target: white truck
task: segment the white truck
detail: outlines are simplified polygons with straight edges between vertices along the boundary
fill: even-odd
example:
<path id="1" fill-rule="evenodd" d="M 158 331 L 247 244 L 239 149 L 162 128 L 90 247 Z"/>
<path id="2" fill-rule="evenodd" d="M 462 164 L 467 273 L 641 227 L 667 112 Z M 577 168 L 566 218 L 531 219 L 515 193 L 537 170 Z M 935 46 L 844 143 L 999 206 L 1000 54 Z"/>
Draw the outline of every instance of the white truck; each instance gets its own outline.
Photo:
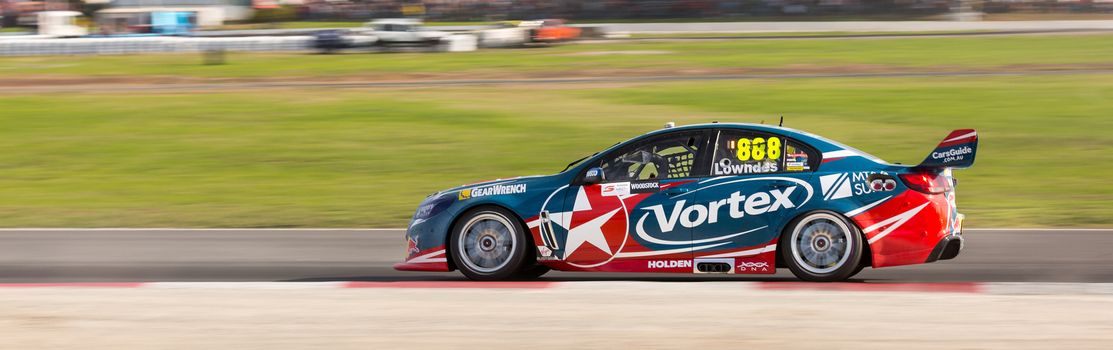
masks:
<path id="1" fill-rule="evenodd" d="M 418 19 L 402 18 L 400 19 L 380 19 L 369 22 L 365 25 L 377 38 L 377 44 L 386 46 L 395 45 L 428 46 L 432 46 L 440 44 L 452 34 L 442 31 L 429 30 L 422 26 L 422 21 Z"/>
<path id="2" fill-rule="evenodd" d="M 37 14 L 37 33 L 39 36 L 64 38 L 69 37 L 79 37 L 88 35 L 87 29 L 75 24 L 75 19 L 81 16 L 82 12 L 70 11 L 44 11 Z"/>

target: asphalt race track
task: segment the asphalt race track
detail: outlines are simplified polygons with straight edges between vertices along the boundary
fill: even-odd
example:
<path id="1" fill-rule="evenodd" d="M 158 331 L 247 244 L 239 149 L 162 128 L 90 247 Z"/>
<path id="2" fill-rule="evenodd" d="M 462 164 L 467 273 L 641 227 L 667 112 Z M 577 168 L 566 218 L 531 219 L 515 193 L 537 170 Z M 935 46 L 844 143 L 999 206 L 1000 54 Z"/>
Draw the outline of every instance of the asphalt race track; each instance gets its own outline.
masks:
<path id="1" fill-rule="evenodd" d="M 99 230 L 63 229 L 28 230 L 0 229 L 0 282 L 133 282 L 158 281 L 371 281 L 462 280 L 460 273 L 395 272 L 390 266 L 402 257 L 404 246 L 401 230 L 332 230 L 292 229 L 270 230 L 105 229 Z M 1113 282 L 1113 230 L 971 230 L 966 233 L 966 248 L 958 258 L 931 264 L 864 271 L 854 279 L 869 282 Z M 550 273 L 544 279 L 557 281 L 578 280 L 622 280 L 645 281 L 702 280 L 742 280 L 773 281 L 794 279 L 786 269 L 773 276 L 755 275 L 725 276 L 721 275 Z"/>

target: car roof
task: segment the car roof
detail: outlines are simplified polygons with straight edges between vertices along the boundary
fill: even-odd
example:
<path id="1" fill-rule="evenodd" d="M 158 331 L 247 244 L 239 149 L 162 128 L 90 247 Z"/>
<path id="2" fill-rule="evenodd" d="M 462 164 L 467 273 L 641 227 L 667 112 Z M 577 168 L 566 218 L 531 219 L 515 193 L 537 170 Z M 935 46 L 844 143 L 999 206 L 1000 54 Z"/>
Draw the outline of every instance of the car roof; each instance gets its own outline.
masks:
<path id="1" fill-rule="evenodd" d="M 714 122 L 710 123 L 695 124 L 659 129 L 645 134 L 644 136 L 683 130 L 712 129 L 740 129 L 772 133 L 803 139 L 820 138 L 819 136 L 803 131 L 787 127 L 764 124 L 746 123 L 722 123 Z"/>
<path id="2" fill-rule="evenodd" d="M 668 127 L 652 131 L 623 141 L 601 150 L 569 170 L 580 171 L 588 164 L 599 158 L 604 156 L 617 149 L 653 136 L 675 132 L 726 129 L 733 129 L 772 133 L 791 138 L 804 143 L 814 148 L 823 155 L 829 152 L 846 151 L 881 164 L 886 164 L 886 162 L 876 157 L 847 145 L 806 131 L 780 126 L 764 124 L 742 123 L 723 123 L 713 122 L 672 127 Z"/>
<path id="3" fill-rule="evenodd" d="M 765 124 L 741 123 L 703 123 L 670 128 L 666 128 L 648 133 L 642 137 L 677 130 L 723 129 L 734 129 L 747 130 L 777 134 L 795 139 L 811 146 L 821 152 L 844 151 L 848 151 L 878 163 L 886 163 L 885 161 L 868 153 L 834 140 L 816 134 L 801 130 L 781 126 L 777 126 Z"/>
<path id="4" fill-rule="evenodd" d="M 883 161 L 867 153 L 844 144 L 813 133 L 796 129 L 780 126 L 765 124 L 743 123 L 723 123 L 713 122 L 680 126 L 668 128 L 659 129 L 631 139 L 611 147 L 612 148 L 624 145 L 632 141 L 655 135 L 672 132 L 689 130 L 737 129 L 777 134 L 798 140 L 811 146 L 822 152 L 849 150 L 879 162 Z"/>

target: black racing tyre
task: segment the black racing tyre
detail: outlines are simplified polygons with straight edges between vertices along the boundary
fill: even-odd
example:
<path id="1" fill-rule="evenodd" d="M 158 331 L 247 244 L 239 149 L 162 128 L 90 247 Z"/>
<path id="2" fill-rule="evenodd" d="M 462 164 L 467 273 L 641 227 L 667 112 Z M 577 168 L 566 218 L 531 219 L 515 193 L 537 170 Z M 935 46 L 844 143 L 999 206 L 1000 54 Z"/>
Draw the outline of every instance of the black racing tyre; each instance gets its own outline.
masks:
<path id="1" fill-rule="evenodd" d="M 528 280 L 537 279 L 551 270 L 548 266 L 539 264 L 527 267 L 522 269 L 515 274 L 514 278 L 522 280 Z"/>
<path id="2" fill-rule="evenodd" d="M 858 267 L 855 268 L 848 278 L 855 276 L 867 267 L 869 267 L 869 265 L 864 263 L 859 263 Z"/>
<path id="3" fill-rule="evenodd" d="M 525 260 L 528 243 L 524 227 L 512 212 L 497 207 L 481 207 L 464 214 L 452 228 L 449 242 L 451 256 L 456 267 L 469 279 L 483 281 L 504 280 L 514 278 L 517 273 L 522 270 Z"/>
<path id="4" fill-rule="evenodd" d="M 795 276 L 804 281 L 821 282 L 829 282 L 845 280 L 860 270 L 863 247 L 862 235 L 855 225 L 839 214 L 828 211 L 815 211 L 802 216 L 792 221 L 785 229 L 777 245 L 786 264 Z"/>

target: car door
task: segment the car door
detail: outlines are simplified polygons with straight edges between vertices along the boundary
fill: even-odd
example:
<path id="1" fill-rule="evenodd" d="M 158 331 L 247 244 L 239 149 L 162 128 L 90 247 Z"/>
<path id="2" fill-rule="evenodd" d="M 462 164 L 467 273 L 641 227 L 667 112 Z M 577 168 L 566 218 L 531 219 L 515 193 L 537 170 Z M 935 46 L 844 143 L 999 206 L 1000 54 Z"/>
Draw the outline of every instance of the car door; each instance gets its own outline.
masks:
<path id="1" fill-rule="evenodd" d="M 707 219 L 692 229 L 692 243 L 695 256 L 733 256 L 730 252 L 759 250 L 768 246 L 778 237 L 783 227 L 795 214 L 804 201 L 811 198 L 813 190 L 810 184 L 811 169 L 816 167 L 819 160 L 814 151 L 804 149 L 801 144 L 782 135 L 742 129 L 722 129 L 715 134 L 709 159 L 710 177 L 700 183 L 698 189 L 684 196 L 707 208 Z"/>
<path id="2" fill-rule="evenodd" d="M 554 222 L 563 222 L 567 233 L 562 248 L 564 261 L 573 266 L 586 269 L 623 271 L 660 270 L 691 271 L 691 221 L 680 215 L 688 200 L 674 198 L 693 189 L 699 178 L 707 174 L 705 152 L 709 138 L 709 132 L 698 130 L 675 132 L 657 135 L 636 141 L 598 158 L 598 163 L 587 168 L 603 171 L 603 180 L 596 184 L 572 183 L 565 196 L 564 211 L 551 218 Z M 665 261 L 651 264 L 646 260 Z"/>

